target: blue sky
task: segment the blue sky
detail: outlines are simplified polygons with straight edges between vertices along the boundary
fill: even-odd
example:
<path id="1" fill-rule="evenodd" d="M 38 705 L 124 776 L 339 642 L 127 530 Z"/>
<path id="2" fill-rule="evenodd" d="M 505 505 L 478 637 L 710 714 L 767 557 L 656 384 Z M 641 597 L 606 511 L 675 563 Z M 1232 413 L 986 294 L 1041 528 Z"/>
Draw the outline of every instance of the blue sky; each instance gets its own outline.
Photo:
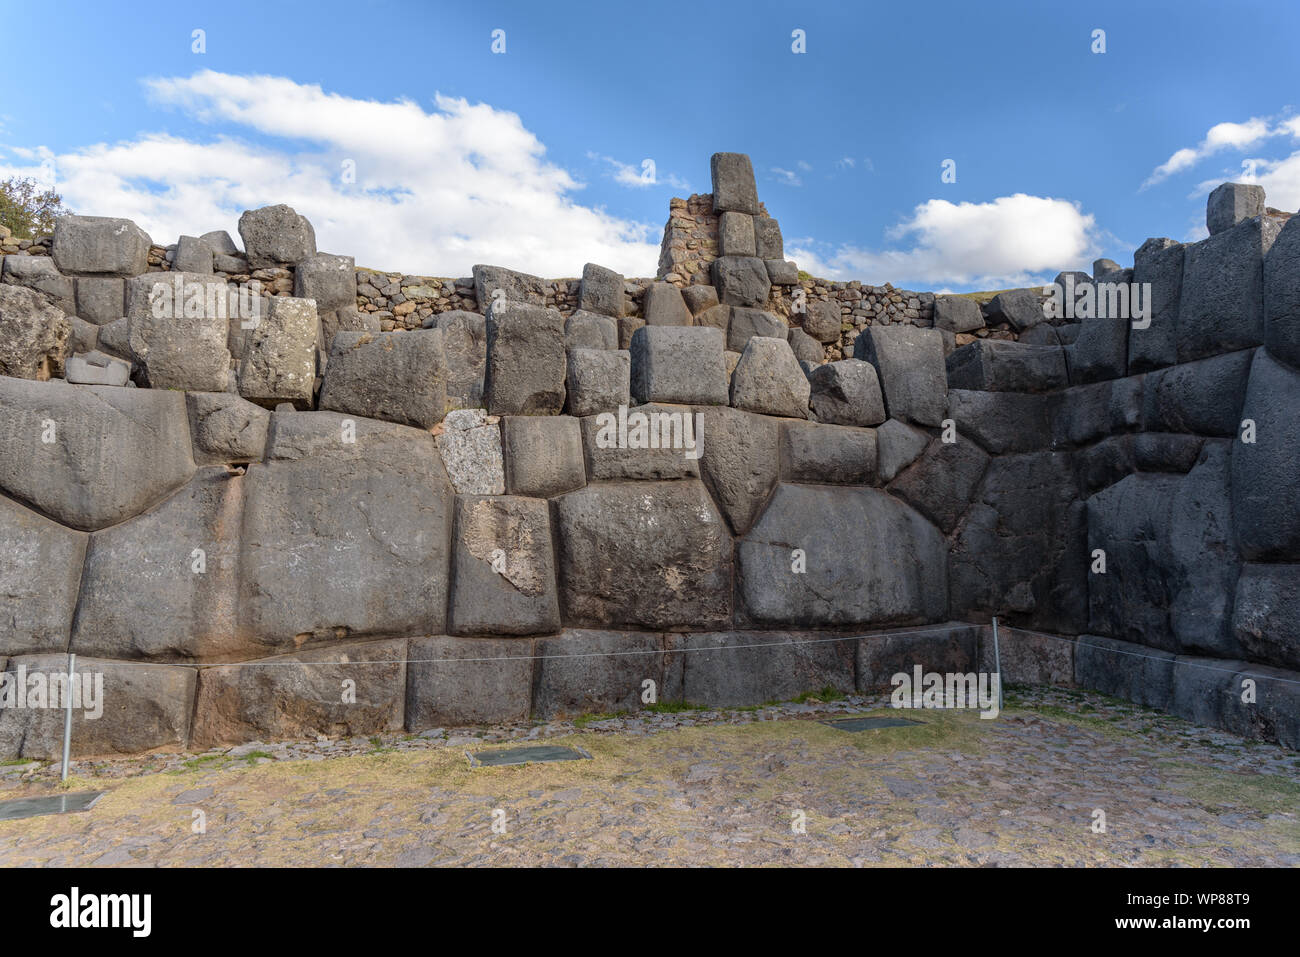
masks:
<path id="1" fill-rule="evenodd" d="M 1273 207 L 1300 208 L 1299 58 L 1300 6 L 1291 2 L 707 3 L 692 4 L 340 2 L 137 5 L 60 0 L 56 5 L 4 2 L 0 57 L 9 78 L 0 108 L 0 173 L 51 177 L 77 213 L 132 216 L 161 243 L 235 224 L 243 207 L 286 201 L 313 220 L 322 249 L 356 255 L 359 264 L 436 275 L 465 275 L 473 262 L 495 262 L 552 276 L 577 275 L 588 260 L 652 276 L 670 196 L 709 191 L 708 157 L 720 149 L 752 155 L 761 198 L 783 226 L 788 256 L 818 275 L 927 289 L 991 288 L 1036 281 L 1104 255 L 1126 264 L 1146 236 L 1200 237 L 1208 188 L 1226 179 L 1264 183 Z M 805 31 L 807 53 L 792 53 L 793 30 Z M 505 30 L 505 54 L 490 50 L 496 29 Z M 956 183 L 940 181 L 947 159 L 956 163 Z M 1092 53 L 1096 29 L 1105 30 L 1105 53 Z M 206 52 L 194 53 L 193 30 L 203 30 Z M 641 175 L 646 158 L 654 161 L 654 182 Z"/>

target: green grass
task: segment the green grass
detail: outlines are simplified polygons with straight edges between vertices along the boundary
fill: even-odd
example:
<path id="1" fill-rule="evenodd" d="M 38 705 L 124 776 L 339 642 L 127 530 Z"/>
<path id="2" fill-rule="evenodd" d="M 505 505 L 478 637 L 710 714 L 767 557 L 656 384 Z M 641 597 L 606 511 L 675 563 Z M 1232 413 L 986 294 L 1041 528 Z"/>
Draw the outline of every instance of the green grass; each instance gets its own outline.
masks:
<path id="1" fill-rule="evenodd" d="M 828 685 L 817 691 L 805 691 L 792 700 L 796 703 L 805 704 L 811 701 L 826 702 L 841 700 L 846 698 L 845 694 L 832 686 Z"/>
<path id="2" fill-rule="evenodd" d="M 689 704 L 683 701 L 667 701 L 648 705 L 644 710 L 652 713 L 671 714 L 693 711 L 704 711 L 709 709 L 704 706 Z"/>
<path id="3" fill-rule="evenodd" d="M 583 714 L 574 719 L 573 723 L 576 728 L 582 729 L 597 721 L 611 720 L 628 716 L 628 711 L 617 711 L 619 712 L 601 713 L 599 712 Z"/>

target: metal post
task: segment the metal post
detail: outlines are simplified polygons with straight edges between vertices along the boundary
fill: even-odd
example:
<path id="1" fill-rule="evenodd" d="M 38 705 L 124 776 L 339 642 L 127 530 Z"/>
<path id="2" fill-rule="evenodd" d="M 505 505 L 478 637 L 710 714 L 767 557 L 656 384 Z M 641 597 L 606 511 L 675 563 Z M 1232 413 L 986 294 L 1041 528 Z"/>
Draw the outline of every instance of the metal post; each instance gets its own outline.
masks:
<path id="1" fill-rule="evenodd" d="M 1003 704 L 1002 678 L 1000 664 L 999 631 L 998 633 L 998 619 L 995 615 L 992 619 L 992 629 L 994 646 L 995 662 L 995 671 L 999 680 L 999 710 L 1002 710 Z"/>
<path id="2" fill-rule="evenodd" d="M 68 776 L 73 702 L 73 685 L 75 681 L 75 654 L 70 653 L 68 665 L 68 682 L 66 688 L 66 701 L 62 759 L 61 781 L 66 782 Z"/>

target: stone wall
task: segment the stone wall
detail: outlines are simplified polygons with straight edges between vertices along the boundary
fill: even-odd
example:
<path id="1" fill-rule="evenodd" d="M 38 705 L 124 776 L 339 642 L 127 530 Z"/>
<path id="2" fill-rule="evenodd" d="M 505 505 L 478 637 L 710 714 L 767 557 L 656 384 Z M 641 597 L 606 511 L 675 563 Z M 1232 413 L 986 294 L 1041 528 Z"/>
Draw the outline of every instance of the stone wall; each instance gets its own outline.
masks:
<path id="1" fill-rule="evenodd" d="M 1204 242 L 1147 241 L 1128 276 L 1154 292 L 1151 324 L 1047 315 L 1037 290 L 1005 292 L 983 308 L 968 299 L 802 282 L 742 240 L 760 215 L 747 158 L 719 153 L 713 176 L 720 231 L 740 230 L 708 265 L 709 283 L 631 280 L 589 263 L 580 280 L 551 282 L 495 266 L 477 266 L 471 279 L 436 282 L 357 270 L 351 258 L 317 252 L 311 224 L 286 206 L 250 211 L 241 218 L 242 250 L 225 233 L 186 238 L 164 250 L 130 222 L 83 217 L 61 219 L 47 255 L 5 256 L 0 287 L 0 596 L 0 705 L 20 680 L 64 668 L 67 652 L 104 681 L 105 715 L 74 723 L 74 753 L 96 754 L 641 708 L 648 686 L 658 700 L 742 706 L 822 688 L 875 689 L 900 670 L 966 671 L 989 666 L 988 621 L 1000 617 L 1007 680 L 1078 683 L 1249 735 L 1300 745 L 1300 443 L 1300 225 L 1235 197 Z M 60 750 L 60 711 L 0 706 L 0 756 L 51 757 Z"/>

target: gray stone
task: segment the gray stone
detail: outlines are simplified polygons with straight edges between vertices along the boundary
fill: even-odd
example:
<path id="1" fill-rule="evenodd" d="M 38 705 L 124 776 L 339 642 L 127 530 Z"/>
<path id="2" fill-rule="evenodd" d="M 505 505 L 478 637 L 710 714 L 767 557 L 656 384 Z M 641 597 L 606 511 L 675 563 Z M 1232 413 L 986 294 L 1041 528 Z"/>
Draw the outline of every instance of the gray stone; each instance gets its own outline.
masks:
<path id="1" fill-rule="evenodd" d="M 0 259 L 3 266 L 3 284 L 23 287 L 42 294 L 50 300 L 64 314 L 75 314 L 77 310 L 74 294 L 74 280 L 61 274 L 49 257 L 7 255 Z M 120 299 L 116 310 L 121 316 L 121 304 Z M 122 280 L 118 279 L 119 289 Z"/>
<path id="2" fill-rule="evenodd" d="M 1051 445 L 1053 434 L 1052 423 L 1058 404 L 1052 396 L 1043 395 L 949 389 L 949 413 L 959 433 L 972 439 L 988 453 L 996 455 L 1045 449 Z"/>
<path id="3" fill-rule="evenodd" d="M 723 333 L 724 337 L 728 336 L 733 308 L 734 307 L 718 304 L 701 310 L 694 318 L 697 326 L 720 329 Z"/>
<path id="4" fill-rule="evenodd" d="M 731 393 L 731 405 L 744 410 L 771 415 L 807 418 L 811 388 L 807 378 L 798 364 L 788 342 L 783 339 L 755 336 L 749 340 L 732 376 Z"/>
<path id="5" fill-rule="evenodd" d="M 491 307 L 487 314 L 487 352 L 485 395 L 488 411 L 496 415 L 556 415 L 563 409 L 565 397 L 566 357 L 564 338 L 564 317 L 556 310 L 507 300 Z"/>
<path id="6" fill-rule="evenodd" d="M 690 407 L 679 405 L 646 404 L 627 411 L 625 424 L 620 414 L 589 416 L 582 420 L 582 425 L 587 474 L 592 481 L 651 480 L 698 477 L 702 450 L 694 416 Z"/>
<path id="7" fill-rule="evenodd" d="M 1137 469 L 1143 471 L 1186 473 L 1191 469 L 1199 458 L 1204 442 L 1201 437 L 1181 434 L 1159 433 L 1144 433 L 1133 436 L 1134 464 Z"/>
<path id="8" fill-rule="evenodd" d="M 665 282 L 654 282 L 645 291 L 642 310 L 646 323 L 651 326 L 688 326 L 692 324 L 692 313 L 687 307 L 680 291 L 674 286 Z"/>
<path id="9" fill-rule="evenodd" d="M 201 391 L 225 391 L 229 380 L 231 356 L 227 346 L 229 327 L 227 289 L 224 280 L 193 273 L 174 272 L 136 277 L 127 283 L 125 301 L 128 324 L 128 346 L 140 383 L 154 389 L 175 389 Z"/>
<path id="10" fill-rule="evenodd" d="M 1238 677 L 1239 672 L 1248 667 L 1244 661 L 1194 656 L 1178 656 L 1174 661 L 1172 693 L 1169 710 L 1181 717 L 1203 727 L 1222 728 L 1228 724 L 1231 715 L 1239 710 L 1240 681 Z"/>
<path id="11" fill-rule="evenodd" d="M 200 669 L 191 748 L 197 750 L 256 741 L 309 740 L 318 736 L 357 736 L 402 730 L 406 692 L 406 639 L 396 638 L 319 649 L 265 659 L 265 667 L 216 667 Z M 346 702 L 340 689 L 349 681 L 352 694 Z"/>
<path id="12" fill-rule="evenodd" d="M 996 655 L 991 624 L 980 628 L 978 671 L 995 674 L 1000 663 L 1002 685 L 1019 684 L 1073 687 L 1075 671 L 1075 642 L 1067 638 L 1018 629 L 1008 626 L 1000 626 Z"/>
<path id="13" fill-rule="evenodd" d="M 260 461 L 264 453 L 270 420 L 270 411 L 229 393 L 206 393 L 193 392 L 185 394 L 195 461 L 199 465 L 210 465 Z"/>
<path id="14" fill-rule="evenodd" d="M 315 232 L 310 222 L 289 206 L 281 204 L 243 212 L 239 220 L 238 227 L 250 267 L 254 269 L 282 266 L 294 266 L 314 256 L 317 252 Z"/>
<path id="15" fill-rule="evenodd" d="M 84 530 L 92 530 L 121 522 L 139 513 L 188 481 L 194 470 L 183 395 L 178 392 L 93 386 L 74 386 L 54 381 L 43 383 L 0 377 L 0 488 L 65 525 Z"/>
<path id="16" fill-rule="evenodd" d="M 821 344 L 806 334 L 800 327 L 790 327 L 787 332 L 789 345 L 800 363 L 810 363 L 818 366 L 825 358 L 825 353 Z"/>
<path id="17" fill-rule="evenodd" d="M 683 683 L 684 700 L 691 705 L 717 707 L 741 707 L 761 705 L 771 701 L 789 701 L 806 692 L 816 692 L 830 686 L 840 693 L 852 693 L 854 689 L 856 640 L 827 641 L 823 635 L 783 631 L 727 631 L 683 634 L 679 642 L 685 661 Z"/>
<path id="18" fill-rule="evenodd" d="M 780 259 L 764 259 L 771 285 L 776 286 L 795 286 L 799 284 L 799 271 L 796 263 Z"/>
<path id="19" fill-rule="evenodd" d="M 768 300 L 771 284 L 764 261 L 755 257 L 734 257 L 724 256 L 714 260 L 712 267 L 713 284 L 718 291 L 720 302 L 727 305 L 746 306 L 763 306 Z"/>
<path id="20" fill-rule="evenodd" d="M 635 331 L 631 341 L 632 395 L 638 402 L 657 402 L 717 405 L 727 405 L 727 379 L 723 354 L 723 334 L 718 330 L 706 327 L 646 326 Z"/>
<path id="21" fill-rule="evenodd" d="M 839 340 L 841 333 L 841 314 L 839 302 L 833 301 L 814 301 L 808 304 L 808 310 L 804 317 L 803 328 L 812 337 L 823 343 L 831 343 Z"/>
<path id="22" fill-rule="evenodd" d="M 380 334 L 341 332 L 335 336 L 319 397 L 320 408 L 428 429 L 440 422 L 446 413 L 446 370 L 441 332 L 435 328 Z"/>
<path id="23" fill-rule="evenodd" d="M 898 631 L 884 635 L 868 635 L 856 640 L 857 664 L 857 690 L 863 693 L 897 688 L 892 679 L 895 674 L 904 673 L 911 677 L 916 666 L 922 666 L 923 672 L 954 673 L 964 674 L 978 669 L 979 626 L 949 621 L 941 627 Z"/>
<path id="24" fill-rule="evenodd" d="M 215 230 L 203 234 L 198 238 L 217 254 L 228 256 L 243 255 L 226 230 Z"/>
<path id="25" fill-rule="evenodd" d="M 625 316 L 618 319 L 618 348 L 622 350 L 630 350 L 631 340 L 636 330 L 646 325 L 645 320 L 639 317 L 629 317 Z"/>
<path id="26" fill-rule="evenodd" d="M 432 727 L 526 721 L 530 712 L 533 665 L 531 640 L 515 638 L 470 638 L 439 635 L 410 640 L 407 672 L 406 729 L 412 733 Z"/>
<path id="27" fill-rule="evenodd" d="M 760 258 L 770 261 L 784 261 L 783 239 L 778 220 L 760 212 L 755 216 L 753 221 L 756 243 L 756 255 Z"/>
<path id="28" fill-rule="evenodd" d="M 740 535 L 748 531 L 768 499 L 777 481 L 779 458 L 779 423 L 772 419 L 734 409 L 713 407 L 703 409 L 703 439 L 702 472 L 705 482 L 734 533 Z"/>
<path id="29" fill-rule="evenodd" d="M 211 274 L 213 270 L 214 251 L 198 237 L 182 235 L 178 241 L 172 265 L 174 270 L 199 274 Z"/>
<path id="30" fill-rule="evenodd" d="M 541 306 L 545 305 L 545 282 L 540 278 L 499 266 L 475 265 L 472 269 L 475 293 L 480 311 L 486 315 L 495 301 Z"/>
<path id="31" fill-rule="evenodd" d="M 1300 674 L 1294 671 L 1256 665 L 1246 664 L 1232 678 L 1232 693 L 1225 699 L 1226 703 L 1224 729 L 1241 736 L 1275 742 L 1293 750 L 1300 749 Z M 1253 682 L 1257 701 L 1249 705 L 1241 700 L 1247 678 Z"/>
<path id="32" fill-rule="evenodd" d="M 579 309 L 598 314 L 614 317 L 622 317 L 625 313 L 624 278 L 621 274 L 593 263 L 584 265 L 579 294 Z"/>
<path id="33" fill-rule="evenodd" d="M 1300 419 L 1300 374 L 1273 360 L 1265 350 L 1258 350 L 1252 363 L 1241 418 L 1255 423 L 1255 442 L 1243 442 L 1239 431 L 1232 444 L 1232 509 L 1237 540 L 1242 556 L 1251 561 L 1300 562 L 1300 510 L 1295 506 L 1300 499 L 1300 446 L 1297 442 L 1296 424 Z"/>
<path id="34" fill-rule="evenodd" d="M 752 165 L 748 155 L 740 153 L 714 153 L 710 160 L 714 211 L 734 211 L 755 215 L 759 213 L 757 194 Z"/>
<path id="35" fill-rule="evenodd" d="M 748 617 L 757 623 L 791 626 L 826 626 L 898 623 L 938 620 L 945 616 L 947 604 L 946 545 L 936 529 L 910 508 L 877 489 L 781 484 L 761 519 L 739 544 L 738 590 Z M 792 571 L 801 557 L 805 571 Z"/>
<path id="36" fill-rule="evenodd" d="M 511 416 L 502 418 L 502 427 L 506 466 L 506 486 L 509 494 L 547 498 L 584 487 L 586 483 L 581 429 L 578 419 L 568 416 L 545 417 Z"/>
<path id="37" fill-rule="evenodd" d="M 989 456 L 973 443 L 958 436 L 955 443 L 932 442 L 924 453 L 895 479 L 889 488 L 890 492 L 909 504 L 947 534 L 953 531 L 964 514 L 989 462 Z"/>
<path id="38" fill-rule="evenodd" d="M 1002 340 L 980 339 L 957 349 L 946 358 L 948 387 L 955 389 L 1006 392 L 1045 392 L 1065 387 L 1069 382 L 1063 349 L 1058 346 L 1035 345 Z"/>
<path id="39" fill-rule="evenodd" d="M 1252 351 L 1243 351 L 1161 369 L 1147 375 L 1144 391 L 1142 426 L 1147 431 L 1182 432 L 1225 437 L 1235 435 L 1240 427 L 1243 401 L 1252 360 Z"/>
<path id="40" fill-rule="evenodd" d="M 82 319 L 101 326 L 125 317 L 125 290 L 124 279 L 113 277 L 83 277 L 75 280 L 76 314 Z"/>
<path id="41" fill-rule="evenodd" d="M 609 351 L 582 348 L 569 350 L 567 359 L 566 398 L 568 414 L 575 416 L 593 415 L 600 412 L 614 411 L 630 404 L 631 355 L 628 351 Z"/>
<path id="42" fill-rule="evenodd" d="M 575 629 L 562 631 L 560 636 L 538 639 L 535 646 L 537 659 L 534 670 L 533 697 L 533 717 L 546 720 L 592 713 L 615 713 L 636 711 L 642 707 L 643 681 L 653 680 L 660 700 L 666 700 L 665 690 L 672 684 L 680 685 L 681 656 L 672 656 L 664 650 L 664 638 L 656 633 L 604 631 Z M 676 677 L 665 673 L 673 670 L 677 671 Z"/>
<path id="43" fill-rule="evenodd" d="M 923 425 L 939 426 L 946 415 L 948 383 L 941 335 L 938 331 L 907 326 L 872 327 L 865 330 L 855 341 L 854 357 L 871 363 L 876 369 L 882 388 L 888 416 Z"/>
<path id="44" fill-rule="evenodd" d="M 685 287 L 680 290 L 683 299 L 693 316 L 698 316 L 703 312 L 719 305 L 717 292 L 712 285 L 695 284 Z"/>
<path id="45" fill-rule="evenodd" d="M 613 317 L 580 311 L 567 318 L 565 325 L 565 342 L 566 350 L 571 351 L 578 349 L 601 350 L 616 350 L 618 346 L 618 323 Z"/>
<path id="46" fill-rule="evenodd" d="M 64 313 L 50 303 L 46 297 L 30 289 L 13 285 L 0 285 L 0 375 L 26 379 L 46 380 L 62 373 L 73 328 Z"/>
<path id="47" fill-rule="evenodd" d="M 1144 328 L 1130 328 L 1128 367 L 1131 374 L 1171 365 L 1177 361 L 1178 341 L 1178 311 L 1181 297 L 1184 257 L 1184 246 L 1166 237 L 1147 240 L 1134 254 L 1134 282 L 1143 287 L 1150 283 L 1150 294 L 1147 300 L 1150 323 Z"/>
<path id="48" fill-rule="evenodd" d="M 1231 627 L 1247 659 L 1289 669 L 1300 669 L 1300 564 L 1244 564 L 1236 589 Z"/>
<path id="49" fill-rule="evenodd" d="M 382 331 L 382 321 L 377 314 L 361 312 L 355 305 L 348 305 L 328 311 L 317 310 L 320 326 L 318 344 L 323 355 L 327 355 L 335 337 L 340 332 L 362 332 L 376 334 Z M 232 354 L 236 351 L 232 347 Z"/>
<path id="50" fill-rule="evenodd" d="M 780 317 L 772 313 L 756 308 L 732 307 L 726 333 L 726 344 L 729 351 L 743 353 L 748 342 L 755 336 L 770 338 L 788 339 L 790 329 Z"/>
<path id="51" fill-rule="evenodd" d="M 1123 377 L 1127 370 L 1128 341 L 1130 322 L 1128 318 L 1108 318 L 1085 319 L 1080 325 L 1081 329 L 1077 340 L 1065 349 L 1069 379 L 1073 385 Z"/>
<path id="52" fill-rule="evenodd" d="M 251 637 L 268 644 L 332 640 L 354 635 L 437 634 L 444 631 L 453 496 L 430 434 L 407 427 L 327 412 L 279 412 L 273 413 L 265 463 L 249 465 L 241 549 L 240 624 Z"/>
<path id="53" fill-rule="evenodd" d="M 731 618 L 731 537 L 703 486 L 696 480 L 593 485 L 560 497 L 555 506 L 563 616 L 576 626 L 667 628 L 719 628 Z"/>
<path id="54" fill-rule="evenodd" d="M 214 272 L 220 273 L 232 276 L 249 274 L 251 268 L 242 254 L 235 256 L 217 253 L 213 255 L 213 262 Z"/>
<path id="55" fill-rule="evenodd" d="M 988 325 L 1006 323 L 1018 332 L 1027 329 L 1044 321 L 1043 297 L 1037 289 L 1016 289 L 999 293 L 983 309 Z"/>
<path id="56" fill-rule="evenodd" d="M 67 648 L 71 621 L 76 604 L 87 539 L 86 534 L 67 529 L 4 497 L 0 497 L 0 595 L 4 596 L 4 614 L 0 616 L 0 657 L 41 652 L 64 652 Z"/>
<path id="57" fill-rule="evenodd" d="M 846 359 L 818 366 L 810 376 L 810 402 L 819 422 L 852 426 L 875 426 L 885 421 L 886 415 L 877 372 L 873 364 L 857 359 Z"/>
<path id="58" fill-rule="evenodd" d="M 1210 192 L 1207 198 L 1206 225 L 1211 237 L 1265 212 L 1265 189 L 1257 184 L 1223 183 Z"/>
<path id="59" fill-rule="evenodd" d="M 446 388 L 448 408 L 474 408 L 482 405 L 486 360 L 486 319 L 482 315 L 462 310 L 453 310 L 429 317 L 424 323 L 424 328 L 437 328 L 442 334 L 447 379 Z"/>
<path id="60" fill-rule="evenodd" d="M 877 470 L 880 482 L 888 483 L 925 451 L 930 441 L 929 435 L 897 419 L 888 419 L 876 429 L 878 456 Z"/>
<path id="61" fill-rule="evenodd" d="M 544 499 L 503 496 L 459 496 L 456 502 L 452 592 L 447 629 L 456 635 L 525 635 L 558 631 L 560 624 L 548 506 Z"/>
<path id="62" fill-rule="evenodd" d="M 812 484 L 868 485 L 875 480 L 877 453 L 875 430 L 806 422 L 790 421 L 781 423 L 781 462 L 780 477 L 782 481 Z"/>
<path id="63" fill-rule="evenodd" d="M 505 489 L 505 472 L 500 428 L 496 422 L 489 422 L 484 410 L 467 409 L 449 412 L 443 424 L 443 430 L 435 439 L 445 469 L 455 491 L 461 494 L 490 495 L 502 495 Z"/>
<path id="64" fill-rule="evenodd" d="M 1054 397 L 1041 397 L 1053 407 L 1055 414 L 1051 424 L 1055 441 L 1058 447 L 1091 443 L 1113 433 L 1133 431 L 1142 423 L 1143 384 L 1141 378 L 1126 378 L 1120 380 L 1073 387 Z"/>
<path id="65" fill-rule="evenodd" d="M 1122 270 L 1122 267 L 1118 263 L 1111 259 L 1107 258 L 1094 259 L 1092 279 L 1099 280 L 1106 276 Z"/>
<path id="66" fill-rule="evenodd" d="M 1295 368 L 1300 368 L 1300 216 L 1293 216 L 1284 226 L 1265 257 L 1263 270 L 1264 290 L 1264 344 L 1273 357 Z"/>
<path id="67" fill-rule="evenodd" d="M 126 277 L 140 275 L 147 270 L 151 238 L 130 220 L 101 217 L 66 215 L 56 219 L 51 254 L 57 270 L 66 275 L 103 274 Z"/>
<path id="68" fill-rule="evenodd" d="M 934 328 L 955 333 L 969 333 L 985 326 L 985 321 L 979 303 L 972 299 L 960 296 L 943 295 L 935 297 L 934 310 Z"/>
<path id="69" fill-rule="evenodd" d="M 1127 641 L 1086 634 L 1078 638 L 1075 649 L 1075 682 L 1079 687 L 1094 690 L 1148 707 L 1166 710 L 1171 706 L 1173 694 L 1174 654 Z"/>
<path id="70" fill-rule="evenodd" d="M 347 306 L 356 307 L 357 290 L 355 262 L 354 257 L 323 254 L 313 255 L 299 262 L 294 269 L 294 297 L 315 300 L 318 313 L 332 312 Z"/>
<path id="71" fill-rule="evenodd" d="M 311 300 L 278 296 L 271 299 L 267 316 L 259 321 L 246 345 L 238 378 L 240 395 L 260 405 L 272 406 L 289 401 L 297 408 L 310 408 L 315 390 L 316 350 L 320 334 L 318 314 Z"/>
<path id="72" fill-rule="evenodd" d="M 71 331 L 69 342 L 69 351 L 74 354 L 81 353 L 88 353 L 96 350 L 100 327 L 82 320 L 76 316 L 67 316 Z"/>
<path id="73" fill-rule="evenodd" d="M 116 386 L 125 386 L 129 380 L 131 369 L 131 364 L 123 360 L 114 358 L 98 351 L 92 351 L 87 353 L 70 357 L 67 361 L 64 378 L 68 383 Z"/>
<path id="74" fill-rule="evenodd" d="M 748 213 L 728 211 L 720 214 L 718 231 L 720 254 L 724 256 L 737 256 L 752 257 L 756 255 L 754 217 Z"/>

